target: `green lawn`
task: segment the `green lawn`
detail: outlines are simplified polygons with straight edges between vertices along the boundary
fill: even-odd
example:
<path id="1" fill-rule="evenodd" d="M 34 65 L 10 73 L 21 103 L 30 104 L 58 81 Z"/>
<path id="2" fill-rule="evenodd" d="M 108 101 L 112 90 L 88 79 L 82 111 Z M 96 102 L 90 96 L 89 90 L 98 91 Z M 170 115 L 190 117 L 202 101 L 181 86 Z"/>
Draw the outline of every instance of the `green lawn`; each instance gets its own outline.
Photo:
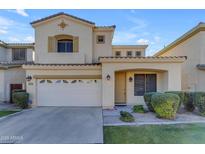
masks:
<path id="1" fill-rule="evenodd" d="M 186 144 L 193 143 L 205 143 L 205 124 L 179 124 L 175 125 L 157 125 L 135 126 L 105 126 L 104 129 L 104 143 L 109 144 L 135 144 L 133 143 L 140 144 L 175 144 L 182 143 Z"/>
<path id="2" fill-rule="evenodd" d="M 20 111 L 0 111 L 0 117 L 1 117 L 11 114 L 18 112 Z"/>

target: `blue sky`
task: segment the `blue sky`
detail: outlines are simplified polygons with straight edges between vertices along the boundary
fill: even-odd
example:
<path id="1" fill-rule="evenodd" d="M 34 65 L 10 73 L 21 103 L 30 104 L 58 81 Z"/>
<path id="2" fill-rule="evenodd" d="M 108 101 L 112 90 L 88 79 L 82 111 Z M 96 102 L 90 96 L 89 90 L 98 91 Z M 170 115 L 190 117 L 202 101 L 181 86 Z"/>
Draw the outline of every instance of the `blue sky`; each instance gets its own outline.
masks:
<path id="1" fill-rule="evenodd" d="M 98 25 L 111 25 L 115 24 L 117 27 L 114 35 L 113 44 L 121 44 L 125 45 L 130 44 L 149 44 L 149 48 L 147 50 L 147 55 L 151 55 L 170 43 L 190 29 L 195 26 L 200 22 L 205 22 L 205 10 L 55 10 L 0 10 L 0 40 L 7 42 L 34 42 L 34 32 L 33 28 L 28 24 L 32 21 L 60 12 L 65 12 L 94 22 Z"/>

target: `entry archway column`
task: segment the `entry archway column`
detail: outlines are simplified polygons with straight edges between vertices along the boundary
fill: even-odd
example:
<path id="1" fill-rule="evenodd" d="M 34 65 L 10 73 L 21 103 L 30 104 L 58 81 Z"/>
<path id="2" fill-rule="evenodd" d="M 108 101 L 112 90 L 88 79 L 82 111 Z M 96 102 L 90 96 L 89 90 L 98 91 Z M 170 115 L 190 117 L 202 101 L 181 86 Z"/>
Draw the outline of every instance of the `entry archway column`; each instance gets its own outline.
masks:
<path id="1" fill-rule="evenodd" d="M 110 66 L 109 64 L 103 64 L 102 67 L 102 107 L 105 109 L 112 109 L 114 106 L 115 87 L 114 89 L 115 86 L 115 75 L 114 71 Z"/>

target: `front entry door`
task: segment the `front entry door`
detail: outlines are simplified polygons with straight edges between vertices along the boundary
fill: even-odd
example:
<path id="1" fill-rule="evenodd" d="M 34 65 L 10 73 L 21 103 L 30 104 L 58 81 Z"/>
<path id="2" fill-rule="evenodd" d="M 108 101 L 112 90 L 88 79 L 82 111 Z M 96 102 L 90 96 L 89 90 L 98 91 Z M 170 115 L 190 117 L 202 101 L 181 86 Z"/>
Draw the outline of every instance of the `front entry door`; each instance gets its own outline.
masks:
<path id="1" fill-rule="evenodd" d="M 115 77 L 115 104 L 118 105 L 125 105 L 126 103 L 126 72 L 117 72 L 115 75 L 116 79 Z"/>

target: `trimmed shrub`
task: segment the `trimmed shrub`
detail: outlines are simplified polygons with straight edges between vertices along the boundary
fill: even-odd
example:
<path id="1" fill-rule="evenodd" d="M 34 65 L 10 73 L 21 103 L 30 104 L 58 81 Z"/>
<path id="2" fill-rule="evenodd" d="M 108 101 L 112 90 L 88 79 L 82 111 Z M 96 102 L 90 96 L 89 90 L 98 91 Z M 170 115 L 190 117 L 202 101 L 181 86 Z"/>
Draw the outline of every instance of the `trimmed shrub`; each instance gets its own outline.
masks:
<path id="1" fill-rule="evenodd" d="M 190 112 L 193 112 L 195 108 L 194 103 L 194 92 L 185 92 L 184 95 L 184 102 L 183 103 L 186 110 Z"/>
<path id="2" fill-rule="evenodd" d="M 120 111 L 120 116 L 121 114 L 120 120 L 126 122 L 134 122 L 135 120 L 132 114 L 128 112 L 124 111 Z"/>
<path id="3" fill-rule="evenodd" d="M 25 92 L 14 92 L 12 95 L 12 99 L 15 104 L 23 109 L 28 108 L 28 104 L 29 94 Z"/>
<path id="4" fill-rule="evenodd" d="M 146 104 L 149 111 L 154 112 L 154 110 L 152 106 L 151 101 L 152 95 L 157 94 L 157 92 L 149 92 L 144 94 L 144 98 L 145 104 Z"/>
<path id="5" fill-rule="evenodd" d="M 146 111 L 143 106 L 144 105 L 134 105 L 132 109 L 134 113 L 146 113 Z"/>
<path id="6" fill-rule="evenodd" d="M 168 91 L 164 93 L 171 93 L 175 94 L 179 96 L 180 100 L 178 108 L 178 112 L 181 106 L 182 103 L 183 105 L 185 94 L 183 91 Z"/>
<path id="7" fill-rule="evenodd" d="M 205 92 L 195 92 L 194 95 L 194 105 L 198 108 L 200 115 L 205 116 Z"/>
<path id="8" fill-rule="evenodd" d="M 166 93 L 162 94 L 156 94 L 152 96 L 152 100 L 151 102 L 155 112 L 157 116 L 157 117 L 161 118 L 170 119 L 175 119 L 177 110 L 179 105 L 180 99 L 178 95 L 170 93 Z"/>

